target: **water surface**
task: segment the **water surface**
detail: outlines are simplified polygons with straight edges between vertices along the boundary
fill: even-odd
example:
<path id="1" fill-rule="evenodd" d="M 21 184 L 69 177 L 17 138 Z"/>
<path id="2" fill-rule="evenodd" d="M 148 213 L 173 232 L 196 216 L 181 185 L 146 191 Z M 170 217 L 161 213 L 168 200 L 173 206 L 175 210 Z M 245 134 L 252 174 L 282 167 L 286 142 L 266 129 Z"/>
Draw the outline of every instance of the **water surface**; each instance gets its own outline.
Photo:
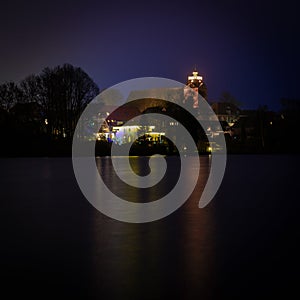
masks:
<path id="1" fill-rule="evenodd" d="M 146 224 L 128 224 L 113 220 L 99 212 L 85 199 L 77 185 L 72 169 L 71 158 L 33 158 L 1 159 L 1 278 L 2 292 L 40 298 L 71 297 L 79 296 L 83 299 L 162 299 L 167 297 L 175 299 L 222 299 L 226 298 L 251 299 L 281 295 L 288 299 L 296 290 L 299 279 L 299 202 L 298 189 L 300 160 L 298 156 L 229 155 L 225 176 L 219 191 L 211 203 L 201 210 L 197 206 L 209 167 L 208 161 L 202 158 L 203 173 L 193 194 L 181 208 L 166 218 Z M 126 186 L 116 185 L 122 195 L 131 194 L 130 201 L 143 201 L 167 192 L 176 180 L 168 177 L 165 186 L 149 194 L 145 191 L 126 191 Z M 115 178 L 108 157 L 97 161 L 99 168 L 111 184 L 119 181 Z M 133 163 L 135 168 L 144 168 L 144 158 L 136 158 Z M 175 159 L 172 165 L 176 166 Z"/>

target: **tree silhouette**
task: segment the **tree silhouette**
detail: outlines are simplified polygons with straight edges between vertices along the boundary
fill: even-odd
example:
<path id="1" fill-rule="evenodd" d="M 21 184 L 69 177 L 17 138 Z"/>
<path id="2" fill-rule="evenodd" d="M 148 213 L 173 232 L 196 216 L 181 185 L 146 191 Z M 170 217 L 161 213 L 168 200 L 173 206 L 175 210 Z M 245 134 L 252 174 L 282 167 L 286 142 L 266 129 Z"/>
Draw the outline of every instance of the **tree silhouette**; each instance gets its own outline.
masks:
<path id="1" fill-rule="evenodd" d="M 24 103 L 37 102 L 35 103 L 41 104 L 42 90 L 43 90 L 41 78 L 39 75 L 29 75 L 29 76 L 22 80 L 19 85 L 22 92 L 22 102 Z"/>
<path id="2" fill-rule="evenodd" d="M 21 101 L 22 97 L 22 92 L 21 90 L 14 82 L 10 81 L 8 82 L 6 82 L 0 85 L 0 103 L 1 107 L 7 111 L 9 111 L 17 102 Z"/>
<path id="3" fill-rule="evenodd" d="M 71 137 L 74 131 L 77 122 L 85 106 L 99 93 L 99 89 L 92 79 L 80 68 L 65 63 L 63 66 L 58 66 L 52 69 L 48 68 L 45 68 L 40 76 L 41 86 L 39 100 L 44 109 L 48 125 L 48 131 L 51 135 L 67 137 Z"/>
<path id="4" fill-rule="evenodd" d="M 198 89 L 198 93 L 205 99 L 207 99 L 207 87 L 205 83 L 203 82 L 202 82 L 199 87 Z"/>
<path id="5" fill-rule="evenodd" d="M 238 107 L 242 106 L 243 105 L 242 102 L 238 101 L 230 92 L 226 91 L 222 92 L 220 96 L 219 101 L 225 103 L 229 103 L 233 104 Z"/>

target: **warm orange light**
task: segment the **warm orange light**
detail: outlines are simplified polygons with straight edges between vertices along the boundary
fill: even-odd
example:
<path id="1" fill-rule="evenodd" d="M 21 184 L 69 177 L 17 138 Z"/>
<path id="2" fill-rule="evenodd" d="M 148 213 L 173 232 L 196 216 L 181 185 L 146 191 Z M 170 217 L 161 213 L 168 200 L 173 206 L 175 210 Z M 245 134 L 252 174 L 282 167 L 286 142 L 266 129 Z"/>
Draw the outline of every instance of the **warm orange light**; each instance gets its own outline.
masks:
<path id="1" fill-rule="evenodd" d="M 194 71 L 193 74 L 193 76 L 188 76 L 188 80 L 192 80 L 190 81 L 197 80 L 202 81 L 203 79 L 203 77 L 202 76 L 198 76 L 198 72 L 196 71 Z"/>

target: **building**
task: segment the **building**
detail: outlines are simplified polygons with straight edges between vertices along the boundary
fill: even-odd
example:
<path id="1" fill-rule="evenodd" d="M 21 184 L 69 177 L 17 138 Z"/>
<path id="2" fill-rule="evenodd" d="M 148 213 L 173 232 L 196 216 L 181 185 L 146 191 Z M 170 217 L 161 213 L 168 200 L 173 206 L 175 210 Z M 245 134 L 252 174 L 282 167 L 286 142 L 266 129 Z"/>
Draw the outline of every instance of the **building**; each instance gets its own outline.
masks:
<path id="1" fill-rule="evenodd" d="M 183 137 L 179 136 L 177 126 L 181 123 L 190 132 L 194 139 L 203 140 L 201 148 L 205 149 L 212 148 L 207 141 L 207 137 L 215 139 L 223 132 L 222 129 L 217 122 L 212 122 L 209 115 L 204 112 L 201 116 L 199 101 L 201 101 L 200 95 L 205 98 L 207 94 L 207 89 L 202 77 L 195 69 L 191 76 L 187 76 L 187 83 L 186 87 L 161 88 L 142 90 L 134 90 L 129 93 L 128 99 L 128 103 L 118 108 L 103 106 L 101 113 L 98 114 L 102 116 L 100 130 L 97 134 L 97 140 L 108 140 L 120 144 L 132 142 L 142 136 L 141 140 L 153 141 L 153 143 L 159 143 L 164 140 L 164 136 L 168 136 L 177 141 L 184 146 L 184 141 Z M 174 121 L 167 122 L 159 120 L 152 120 L 149 124 L 127 121 L 139 115 L 146 115 L 149 113 L 168 114 Z M 201 117 L 202 124 L 208 123 L 207 128 L 198 128 L 200 124 L 195 120 Z M 191 118 L 191 113 L 194 115 L 195 119 Z M 182 109 L 182 103 L 186 110 Z M 167 102 L 161 99 L 169 100 Z"/>
<path id="2" fill-rule="evenodd" d="M 213 110 L 217 116 L 220 122 L 227 122 L 229 126 L 233 126 L 234 123 L 240 118 L 241 112 L 241 111 L 235 104 L 226 102 L 215 102 L 217 103 L 212 103 L 211 106 Z"/>
<path id="3" fill-rule="evenodd" d="M 199 75 L 197 70 L 195 68 L 193 72 L 192 75 L 191 75 L 187 77 L 187 86 L 191 88 L 205 99 L 207 98 L 207 89 L 206 85 L 203 80 L 203 76 L 201 76 Z M 194 102 L 194 108 L 198 107 L 197 106 L 196 102 L 195 104 Z"/>

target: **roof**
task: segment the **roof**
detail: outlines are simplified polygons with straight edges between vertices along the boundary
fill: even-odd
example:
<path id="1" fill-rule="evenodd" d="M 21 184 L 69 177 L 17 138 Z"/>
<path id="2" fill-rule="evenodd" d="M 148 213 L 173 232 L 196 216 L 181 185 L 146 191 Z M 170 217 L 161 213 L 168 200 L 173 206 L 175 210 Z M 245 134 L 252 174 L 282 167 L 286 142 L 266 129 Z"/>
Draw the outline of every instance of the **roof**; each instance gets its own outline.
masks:
<path id="1" fill-rule="evenodd" d="M 112 112 L 107 118 L 107 120 L 126 121 L 127 121 L 135 117 L 136 116 L 140 115 L 140 112 L 138 108 L 124 105 L 119 107 L 114 110 L 112 110 Z"/>

